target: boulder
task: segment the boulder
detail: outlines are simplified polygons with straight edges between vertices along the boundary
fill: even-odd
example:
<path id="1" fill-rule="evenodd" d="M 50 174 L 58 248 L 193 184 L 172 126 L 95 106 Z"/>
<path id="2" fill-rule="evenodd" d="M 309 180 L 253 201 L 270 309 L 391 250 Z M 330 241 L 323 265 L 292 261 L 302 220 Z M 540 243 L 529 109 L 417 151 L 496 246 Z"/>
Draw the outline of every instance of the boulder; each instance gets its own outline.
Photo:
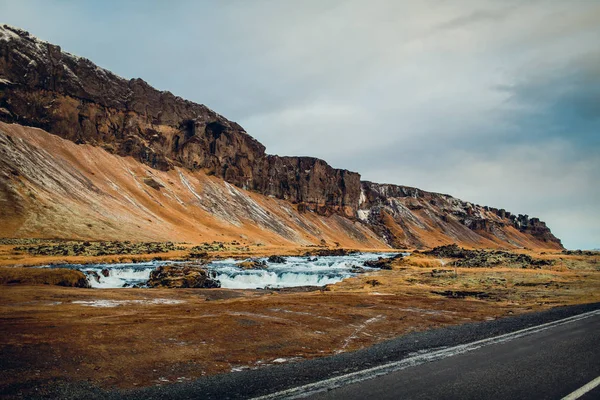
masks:
<path id="1" fill-rule="evenodd" d="M 388 258 L 380 257 L 376 260 L 371 260 L 365 261 L 363 265 L 366 267 L 390 270 L 392 269 L 391 262 L 392 262 L 392 258 Z"/>
<path id="2" fill-rule="evenodd" d="M 271 255 L 273 256 L 268 257 L 267 261 L 271 263 L 285 263 L 286 261 L 286 259 L 284 257 L 275 255 Z"/>
<path id="3" fill-rule="evenodd" d="M 267 267 L 266 262 L 255 259 L 250 259 L 237 263 L 236 265 L 241 268 L 244 269 L 266 269 Z"/>
<path id="4" fill-rule="evenodd" d="M 310 251 L 306 253 L 305 252 L 305 256 L 345 256 L 347 255 L 356 253 L 357 251 L 343 249 L 339 248 L 334 248 L 336 249 L 321 249 Z"/>
<path id="5" fill-rule="evenodd" d="M 473 257 L 476 253 L 476 251 L 468 250 L 460 247 L 454 243 L 455 244 L 440 246 L 436 247 L 430 251 L 422 252 L 424 254 L 437 257 L 452 258 L 462 258 Z"/>
<path id="6" fill-rule="evenodd" d="M 85 275 L 96 281 L 98 284 L 100 281 L 100 276 L 96 271 L 90 270 L 86 270 L 88 271 L 84 271 Z"/>
<path id="7" fill-rule="evenodd" d="M 217 280 L 209 277 L 208 272 L 203 268 L 199 266 L 194 266 L 188 265 L 184 266 L 172 265 L 165 265 L 157 268 L 151 272 L 148 282 L 148 287 L 155 288 L 221 288 L 221 283 Z"/>
<path id="8" fill-rule="evenodd" d="M 367 271 L 364 268 L 354 265 L 350 270 L 351 273 L 355 273 L 357 274 L 364 273 Z"/>

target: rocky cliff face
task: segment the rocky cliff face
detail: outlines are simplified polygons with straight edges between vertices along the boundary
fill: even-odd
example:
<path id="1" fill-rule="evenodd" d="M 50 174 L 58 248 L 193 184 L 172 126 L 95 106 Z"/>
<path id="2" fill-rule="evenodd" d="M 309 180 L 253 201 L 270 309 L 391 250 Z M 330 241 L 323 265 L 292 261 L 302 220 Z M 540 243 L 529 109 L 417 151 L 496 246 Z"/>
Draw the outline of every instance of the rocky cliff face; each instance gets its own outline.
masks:
<path id="1" fill-rule="evenodd" d="M 0 122 L 0 238 L 7 237 L 63 238 L 94 240 L 183 241 L 192 243 L 232 241 L 279 246 L 315 245 L 324 241 L 328 244 L 352 248 L 381 248 L 387 246 L 368 226 L 335 213 L 327 216 L 312 212 L 303 212 L 289 202 L 238 188 L 217 177 L 179 167 L 166 171 L 154 169 L 129 157 L 121 157 L 96 146 L 80 145 L 37 128 Z"/>
<path id="2" fill-rule="evenodd" d="M 264 146 L 246 133 L 242 127 L 202 105 L 185 100 L 170 93 L 158 91 L 140 79 L 127 80 L 97 66 L 88 60 L 62 51 L 60 47 L 40 40 L 21 29 L 0 25 L 0 121 L 39 128 L 77 144 L 89 144 L 121 156 L 129 156 L 154 169 L 167 172 L 181 167 L 221 178 L 243 189 L 295 203 L 299 212 L 313 211 L 323 216 L 340 215 L 362 223 L 386 239 L 389 244 L 399 246 L 427 246 L 456 242 L 478 246 L 562 246 L 542 221 L 522 215 L 516 216 L 504 211 L 473 205 L 451 197 L 400 186 L 360 182 L 360 174 L 330 167 L 324 160 L 307 157 L 282 157 L 266 154 Z"/>
<path id="3" fill-rule="evenodd" d="M 536 218 L 530 218 L 526 215 L 514 215 L 504 210 L 474 204 L 460 200 L 448 195 L 428 192 L 412 187 L 366 182 L 362 182 L 362 187 L 358 217 L 369 225 L 392 245 L 399 247 L 431 247 L 441 244 L 461 242 L 476 246 L 486 244 L 492 247 L 502 243 L 507 243 L 516 247 L 532 247 L 563 248 L 560 240 L 555 237 L 545 223 Z"/>

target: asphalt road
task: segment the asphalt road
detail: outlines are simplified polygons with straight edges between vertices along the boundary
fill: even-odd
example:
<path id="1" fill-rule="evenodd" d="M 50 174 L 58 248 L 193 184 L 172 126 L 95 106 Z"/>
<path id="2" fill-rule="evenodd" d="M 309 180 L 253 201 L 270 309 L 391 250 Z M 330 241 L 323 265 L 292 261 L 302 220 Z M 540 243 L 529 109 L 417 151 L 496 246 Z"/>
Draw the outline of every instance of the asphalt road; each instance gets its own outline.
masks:
<path id="1" fill-rule="evenodd" d="M 309 397 L 313 399 L 433 399 L 560 399 L 600 376 L 600 313 L 590 317 L 550 328 L 530 335 L 495 344 L 491 344 L 463 354 L 449 356 L 443 359 L 415 366 Z M 600 388 L 596 388 L 584 397 L 600 399 Z"/>
<path id="2" fill-rule="evenodd" d="M 600 376 L 600 303 L 559 308 L 487 322 L 467 324 L 405 335 L 362 350 L 299 362 L 201 378 L 196 381 L 128 391 L 118 390 L 108 391 L 82 383 L 61 382 L 46 391 L 46 398 L 77 399 L 239 399 L 259 398 L 268 399 L 294 398 L 311 394 L 316 398 L 352 399 L 419 398 L 462 399 L 511 398 L 559 399 Z M 600 399 L 600 392 L 597 388 L 584 395 L 581 399 Z"/>

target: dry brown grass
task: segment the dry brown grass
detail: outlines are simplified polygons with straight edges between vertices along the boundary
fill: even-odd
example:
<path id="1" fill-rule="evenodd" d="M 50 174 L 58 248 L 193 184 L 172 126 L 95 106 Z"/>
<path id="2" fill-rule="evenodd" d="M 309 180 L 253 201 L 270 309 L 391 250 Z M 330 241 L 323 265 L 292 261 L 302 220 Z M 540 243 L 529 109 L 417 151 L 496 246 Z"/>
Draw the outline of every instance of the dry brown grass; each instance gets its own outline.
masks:
<path id="1" fill-rule="evenodd" d="M 84 287 L 88 285 L 84 274 L 80 271 L 62 268 L 38 268 L 16 267 L 0 267 L 0 285 L 52 285 L 74 287 Z"/>
<path id="2" fill-rule="evenodd" d="M 15 250 L 16 245 L 0 245 L 0 266 L 33 266 L 51 264 L 63 264 L 114 263 L 123 263 L 147 261 L 155 259 L 172 260 L 185 259 L 189 256 L 190 251 L 194 244 L 186 243 L 178 243 L 178 246 L 184 247 L 186 250 L 178 250 L 162 253 L 126 255 L 86 256 L 57 256 L 31 255 L 24 252 Z M 307 246 L 301 247 L 296 246 L 248 245 L 248 251 L 227 250 L 216 252 L 209 252 L 208 258 L 234 258 L 239 259 L 249 257 L 263 257 L 272 255 L 291 256 L 302 255 L 316 248 Z M 389 248 L 373 248 L 353 247 L 345 250 L 356 250 L 364 252 L 390 252 Z M 326 247 L 331 250 L 337 249 L 337 247 Z"/>
<path id="3" fill-rule="evenodd" d="M 437 298 L 442 297 L 435 292 L 460 291 L 483 293 L 488 297 L 485 301 L 495 302 L 510 305 L 537 307 L 576 304 L 600 301 L 600 266 L 594 257 L 557 255 L 553 258 L 555 263 L 540 269 L 529 269 L 517 268 L 504 265 L 484 268 L 457 268 L 448 264 L 442 265 L 438 259 L 419 254 L 416 254 L 394 262 L 392 271 L 378 271 L 346 280 L 328 288 L 333 291 L 373 292 L 385 294 L 405 294 L 427 296 Z M 535 257 L 539 257 L 540 253 L 528 252 Z M 368 284 L 372 280 L 377 280 L 377 285 Z"/>
<path id="4" fill-rule="evenodd" d="M 317 292 L 299 293 L 213 289 L 114 289 L 96 290 L 50 286 L 7 285 L 0 292 L 0 337 L 0 358 L 17 361 L 7 364 L 1 385 L 22 390 L 57 379 L 86 381 L 104 386 L 128 387 L 161 384 L 229 371 L 233 368 L 254 368 L 271 363 L 278 358 L 313 358 L 361 348 L 410 332 L 501 317 L 558 306 L 600 301 L 600 272 L 594 258 L 556 255 L 556 264 L 540 269 L 525 269 L 502 266 L 491 268 L 463 268 L 441 267 L 439 260 L 417 255 L 394 263 L 393 269 L 363 274 Z M 441 294 L 448 291 L 485 293 L 486 297 L 449 298 Z M 97 301 L 112 302 L 109 307 L 90 307 Z M 36 269 L 18 268 L 11 271 L 28 273 Z"/>
<path id="5" fill-rule="evenodd" d="M 422 295 L 389 294 L 377 296 L 367 292 L 333 292 L 289 293 L 195 289 L 124 289 L 104 290 L 14 285 L 0 289 L 0 320 L 11 322 L 0 324 L 0 356 L 7 360 L 18 360 L 3 371 L 0 393 L 6 384 L 25 390 L 35 384 L 56 379 L 89 382 L 109 387 L 115 385 L 126 387 L 172 383 L 183 377 L 187 380 L 210 374 L 229 372 L 233 368 L 253 368 L 273 363 L 276 358 L 290 359 L 319 357 L 357 349 L 410 332 L 504 316 L 511 312 L 525 312 L 525 308 L 471 300 L 459 301 Z M 90 307 L 98 300 L 112 302 L 114 306 Z M 179 302 L 168 305 L 162 299 Z"/>
<path id="6" fill-rule="evenodd" d="M 424 256 L 415 254 L 404 258 L 395 265 L 398 267 L 405 267 L 428 268 L 439 268 L 444 266 L 443 260 L 437 258 L 429 257 Z"/>

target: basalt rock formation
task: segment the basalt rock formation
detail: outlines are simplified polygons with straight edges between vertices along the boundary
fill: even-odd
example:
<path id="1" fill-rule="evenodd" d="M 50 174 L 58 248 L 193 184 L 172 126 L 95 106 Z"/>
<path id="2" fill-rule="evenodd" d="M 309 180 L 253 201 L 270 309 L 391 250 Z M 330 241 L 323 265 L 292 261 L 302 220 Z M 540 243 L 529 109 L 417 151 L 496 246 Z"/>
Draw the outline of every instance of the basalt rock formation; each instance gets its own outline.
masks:
<path id="1" fill-rule="evenodd" d="M 88 60 L 62 51 L 60 47 L 40 40 L 21 29 L 0 25 L 0 122 L 38 128 L 79 145 L 90 145 L 101 148 L 114 155 L 131 157 L 156 171 L 179 174 L 181 183 L 206 211 L 228 216 L 224 219 L 237 226 L 243 223 L 218 198 L 203 198 L 190 185 L 182 169 L 205 181 L 198 174 L 217 177 L 242 189 L 295 204 L 294 212 L 302 213 L 313 212 L 324 217 L 336 217 L 338 226 L 364 225 L 347 233 L 351 239 L 365 238 L 365 229 L 374 232 L 388 244 L 401 247 L 429 247 L 456 242 L 472 246 L 547 247 L 562 248 L 560 242 L 539 219 L 464 202 L 453 197 L 401 186 L 361 182 L 359 173 L 333 168 L 322 160 L 309 157 L 284 157 L 266 154 L 264 146 L 252 137 L 240 126 L 202 105 L 185 100 L 165 91 L 158 91 L 141 79 L 125 79 L 97 66 Z M 0 212 L 0 217 L 11 223 L 15 233 L 27 218 L 27 212 L 19 202 L 19 194 L 13 183 L 35 172 L 22 170 L 29 153 L 9 135 L 0 143 L 22 158 L 0 161 L 6 172 L 0 183 L 0 195 L 14 206 Z M 155 202 L 177 199 L 168 182 L 158 180 L 151 171 L 146 171 L 140 182 L 152 192 L 142 191 Z M 287 240 L 300 240 L 283 227 L 280 219 L 257 211 L 256 218 Z M 90 176 L 84 179 L 78 176 L 72 179 L 89 186 L 87 197 L 99 192 L 97 179 Z M 319 231 L 301 223 L 302 218 L 294 217 L 298 226 L 309 234 L 301 240 L 319 236 Z M 246 209 L 255 207 L 239 193 L 228 190 Z M 18 133 L 19 137 L 34 141 L 30 133 Z M 34 150 L 37 157 L 47 157 L 42 150 Z M 29 164 L 40 165 L 40 159 L 31 159 Z M 71 163 L 71 157 L 66 155 L 62 158 Z M 69 170 L 69 177 L 77 174 Z"/>

